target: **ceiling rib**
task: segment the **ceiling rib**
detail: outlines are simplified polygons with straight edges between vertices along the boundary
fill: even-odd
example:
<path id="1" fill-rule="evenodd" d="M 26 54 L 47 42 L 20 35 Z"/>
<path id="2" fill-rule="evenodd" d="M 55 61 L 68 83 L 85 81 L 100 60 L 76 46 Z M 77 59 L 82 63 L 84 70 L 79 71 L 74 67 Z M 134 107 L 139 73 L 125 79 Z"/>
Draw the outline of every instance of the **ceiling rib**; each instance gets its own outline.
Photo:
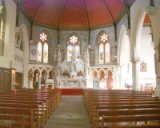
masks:
<path id="1" fill-rule="evenodd" d="M 64 11 L 64 9 L 66 5 L 64 4 L 66 4 L 66 0 L 63 0 L 63 6 L 62 4 L 60 14 L 58 20 L 59 18 L 58 25 L 58 31 L 60 28 L 62 18 L 62 15 Z"/>
<path id="2" fill-rule="evenodd" d="M 15 4 L 17 5 L 16 12 L 16 26 L 19 26 L 19 13 L 21 8 L 22 2 L 22 0 L 20 0 Z"/>
<path id="3" fill-rule="evenodd" d="M 130 15 L 130 13 L 128 3 L 127 4 L 125 0 L 122 0 L 125 8 L 128 16 Z"/>
<path id="4" fill-rule="evenodd" d="M 122 0 L 126 10 L 128 18 L 128 28 L 129 30 L 131 25 L 130 24 L 130 6 L 128 2 L 126 4 L 126 0 Z"/>
<path id="5" fill-rule="evenodd" d="M 102 0 L 104 3 L 109 12 L 113 22 L 115 34 L 115 41 L 117 41 L 117 25 L 113 16 L 110 9 L 105 0 Z"/>
<path id="6" fill-rule="evenodd" d="M 86 0 L 84 0 L 84 4 L 86 15 L 88 28 L 90 29 L 89 18 L 87 7 Z"/>
<path id="7" fill-rule="evenodd" d="M 109 12 L 113 22 L 115 25 L 115 21 L 110 9 L 105 1 L 106 0 L 101 0 L 103 1 L 105 6 Z"/>
<path id="8" fill-rule="evenodd" d="M 42 0 L 39 7 L 36 11 L 35 16 L 34 14 L 32 22 L 34 22 L 35 18 L 38 14 L 40 10 L 43 5 L 43 3 L 47 0 Z"/>

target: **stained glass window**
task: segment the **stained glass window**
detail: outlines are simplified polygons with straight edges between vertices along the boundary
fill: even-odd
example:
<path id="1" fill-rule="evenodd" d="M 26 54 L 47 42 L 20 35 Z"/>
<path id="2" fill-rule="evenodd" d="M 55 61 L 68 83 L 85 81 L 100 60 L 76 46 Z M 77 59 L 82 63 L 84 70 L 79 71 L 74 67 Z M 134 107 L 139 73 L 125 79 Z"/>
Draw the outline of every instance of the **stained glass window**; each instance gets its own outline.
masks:
<path id="1" fill-rule="evenodd" d="M 102 43 L 100 44 L 99 45 L 99 64 L 104 64 L 104 44 Z"/>
<path id="2" fill-rule="evenodd" d="M 38 52 L 37 53 L 38 55 L 37 56 L 38 62 L 42 62 L 42 43 L 40 41 L 38 44 L 38 49 L 37 47 Z"/>
<path id="3" fill-rule="evenodd" d="M 44 63 L 48 63 L 48 44 L 46 43 L 44 43 L 43 50 L 43 61 Z"/>
<path id="4" fill-rule="evenodd" d="M 67 47 L 67 60 L 70 61 L 71 61 L 73 56 L 77 59 L 80 57 L 80 42 L 78 37 L 74 35 L 73 35 L 69 37 L 67 44 L 68 44 Z"/>
<path id="5" fill-rule="evenodd" d="M 37 53 L 38 53 L 37 57 L 38 56 L 37 58 L 38 62 L 47 63 L 48 63 L 48 47 L 47 38 L 47 34 L 43 32 L 41 33 L 40 34 L 39 40 L 40 38 L 40 40 L 38 44 L 38 49 L 37 47 L 38 51 Z"/>
<path id="6" fill-rule="evenodd" d="M 105 45 L 105 61 L 106 65 L 108 63 L 110 63 L 110 45 L 111 44 L 107 43 Z"/>
<path id="7" fill-rule="evenodd" d="M 108 36 L 105 32 L 101 32 L 103 33 L 100 33 L 98 38 L 99 52 L 99 64 L 105 64 L 110 63 L 110 44 L 108 42 Z"/>

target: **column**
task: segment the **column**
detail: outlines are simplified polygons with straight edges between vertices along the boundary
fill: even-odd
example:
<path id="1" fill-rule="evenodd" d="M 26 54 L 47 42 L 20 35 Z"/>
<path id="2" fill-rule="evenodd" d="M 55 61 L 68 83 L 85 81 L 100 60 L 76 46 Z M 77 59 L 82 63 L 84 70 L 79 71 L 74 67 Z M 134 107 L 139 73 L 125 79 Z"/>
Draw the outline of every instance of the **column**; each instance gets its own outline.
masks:
<path id="1" fill-rule="evenodd" d="M 156 78 L 156 82 L 155 95 L 160 97 L 160 47 L 158 48 L 159 47 L 155 48 L 155 64 Z"/>
<path id="2" fill-rule="evenodd" d="M 133 85 L 133 90 L 140 90 L 140 61 L 138 60 L 132 60 L 132 75 L 133 82 L 132 85 L 133 83 L 132 87 Z"/>
<path id="3" fill-rule="evenodd" d="M 98 56 L 99 56 L 98 51 L 98 50 L 99 49 L 95 48 L 95 65 L 98 65 L 99 61 Z"/>

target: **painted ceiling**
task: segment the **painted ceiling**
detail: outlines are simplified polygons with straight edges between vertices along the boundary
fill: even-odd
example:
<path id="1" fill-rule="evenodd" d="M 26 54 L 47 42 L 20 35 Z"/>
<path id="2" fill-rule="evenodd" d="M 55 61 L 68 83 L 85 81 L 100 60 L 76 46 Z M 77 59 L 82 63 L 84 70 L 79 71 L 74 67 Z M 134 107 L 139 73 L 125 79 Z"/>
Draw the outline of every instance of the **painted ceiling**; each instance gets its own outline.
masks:
<path id="1" fill-rule="evenodd" d="M 131 6 L 135 0 L 22 0 L 21 6 L 25 13 L 34 23 L 54 28 L 67 29 L 71 29 L 69 28 L 76 29 L 82 29 L 95 28 L 109 25 L 113 25 L 113 24 L 118 22 L 123 15 L 128 11 L 127 7 Z"/>

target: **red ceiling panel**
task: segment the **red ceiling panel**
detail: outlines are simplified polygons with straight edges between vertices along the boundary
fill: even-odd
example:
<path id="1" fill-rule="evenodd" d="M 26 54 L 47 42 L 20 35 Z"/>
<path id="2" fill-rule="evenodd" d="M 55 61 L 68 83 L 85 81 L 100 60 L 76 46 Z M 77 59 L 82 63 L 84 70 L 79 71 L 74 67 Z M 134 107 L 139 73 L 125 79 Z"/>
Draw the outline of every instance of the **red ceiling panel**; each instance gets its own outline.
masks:
<path id="1" fill-rule="evenodd" d="M 35 18 L 35 22 L 36 22 L 40 23 L 45 24 L 52 27 L 57 27 L 59 23 L 59 19 L 61 11 L 61 7 L 62 7 L 64 3 L 63 0 L 46 0 L 48 1 L 43 3 L 45 4 L 42 5 L 37 13 L 36 17 Z"/>
<path id="2" fill-rule="evenodd" d="M 32 18 L 34 22 L 52 27 L 69 28 L 75 28 L 79 29 L 84 28 L 91 28 L 100 26 L 105 25 L 109 25 L 118 20 L 125 9 L 124 2 L 124 0 L 23 0 L 22 6 L 27 14 Z M 126 0 L 127 5 L 128 4 L 132 4 L 135 0 Z"/>
<path id="3" fill-rule="evenodd" d="M 68 0 L 64 1 L 66 2 L 62 12 L 63 14 L 61 20 L 60 28 L 61 27 L 71 27 L 75 28 L 76 26 L 76 28 L 80 26 L 83 26 L 83 28 L 87 28 L 88 26 L 87 21 L 88 21 L 87 17 L 86 8 L 85 10 L 84 0 Z"/>
<path id="4" fill-rule="evenodd" d="M 36 14 L 38 10 L 43 3 L 41 3 L 45 0 L 23 0 L 23 5 L 22 6 L 24 7 L 30 17 L 31 15 L 32 19 Z"/>
<path id="5" fill-rule="evenodd" d="M 103 0 L 86 0 L 87 9 L 88 11 L 89 23 L 91 27 L 93 27 L 99 25 L 110 24 L 112 23 L 112 19 L 109 12 L 104 3 Z"/>
<path id="6" fill-rule="evenodd" d="M 125 8 L 123 4 L 123 0 L 117 0 L 119 1 L 115 0 L 104 0 L 108 8 L 111 12 L 111 13 L 115 20 L 118 18 L 120 18 L 118 17 L 122 15 L 121 14 L 124 8 Z"/>

